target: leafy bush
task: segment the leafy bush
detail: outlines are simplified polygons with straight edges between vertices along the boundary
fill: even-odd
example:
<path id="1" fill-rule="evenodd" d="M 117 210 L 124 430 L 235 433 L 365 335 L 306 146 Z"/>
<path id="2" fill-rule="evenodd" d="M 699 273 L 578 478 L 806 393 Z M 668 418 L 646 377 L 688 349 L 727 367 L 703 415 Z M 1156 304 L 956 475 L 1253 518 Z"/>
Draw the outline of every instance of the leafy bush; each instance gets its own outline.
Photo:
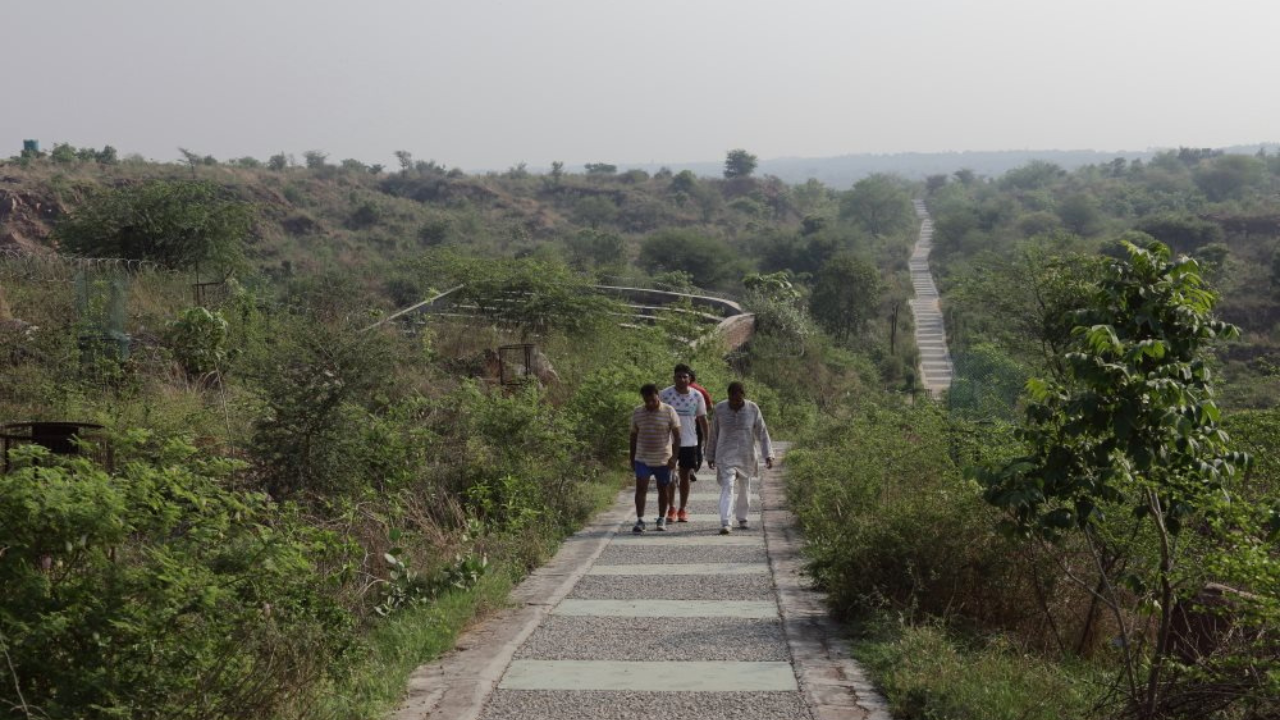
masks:
<path id="1" fill-rule="evenodd" d="M 229 351 L 227 346 L 229 325 L 221 313 L 201 307 L 193 307 L 185 310 L 168 327 L 168 340 L 175 357 L 190 376 L 197 376 L 216 371 L 224 367 Z"/>
<path id="2" fill-rule="evenodd" d="M 391 378 L 391 347 L 382 336 L 372 333 L 356 333 L 353 328 L 285 318 L 269 345 L 259 348 L 253 362 L 258 382 L 255 388 L 266 411 L 255 421 L 252 447 L 265 488 L 278 497 L 301 491 L 335 491 L 344 488 L 358 488 L 363 479 L 350 462 L 352 455 L 360 453 L 360 436 L 368 415 L 360 403 L 373 402 Z"/>
<path id="3" fill-rule="evenodd" d="M 961 614 L 996 624 L 1020 618 L 1024 611 L 1015 609 L 1024 599 L 1012 591 L 1020 585 L 1010 560 L 1012 543 L 994 533 L 993 512 L 984 507 L 979 487 L 962 478 L 954 453 L 971 454 L 966 437 L 954 435 L 942 411 L 929 404 L 914 408 L 867 407 L 852 416 L 828 420 L 802 442 L 802 448 L 789 454 L 791 503 L 805 529 L 810 570 L 830 594 L 836 608 L 845 612 L 884 607 L 936 615 Z M 990 432 L 984 441 L 992 445 Z"/>
<path id="4" fill-rule="evenodd" d="M 336 602 L 325 576 L 340 576 L 347 550 L 331 535 L 305 526 L 289 509 L 273 505 L 262 495 L 224 490 L 220 480 L 238 464 L 200 454 L 181 438 L 162 439 L 137 431 L 121 442 L 121 471 L 112 475 L 82 459 L 57 461 L 35 445 L 21 449 L 18 470 L 0 477 L 0 588 L 0 646 L 9 661 L 11 680 L 0 685 L 0 704 L 50 717 L 115 718 L 255 718 L 268 716 L 283 706 L 299 688 L 329 674 L 352 640 L 351 618 Z"/>
<path id="5" fill-rule="evenodd" d="M 234 271 L 243 264 L 243 243 L 251 228 L 253 220 L 253 207 L 220 186 L 206 181 L 150 180 L 139 185 L 130 185 L 97 193 L 55 228 L 55 235 L 70 252 L 88 256 L 152 261 L 171 268 L 203 267 Z"/>

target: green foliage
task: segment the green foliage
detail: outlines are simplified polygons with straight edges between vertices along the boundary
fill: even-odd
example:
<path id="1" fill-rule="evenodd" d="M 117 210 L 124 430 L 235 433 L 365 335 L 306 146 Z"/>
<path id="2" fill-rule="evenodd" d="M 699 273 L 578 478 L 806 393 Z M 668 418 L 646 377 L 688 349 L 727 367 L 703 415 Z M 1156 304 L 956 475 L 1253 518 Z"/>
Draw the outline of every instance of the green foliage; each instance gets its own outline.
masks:
<path id="1" fill-rule="evenodd" d="M 756 156 L 740 148 L 727 151 L 723 174 L 726 179 L 750 177 L 756 168 L 758 163 Z"/>
<path id="2" fill-rule="evenodd" d="M 185 309 L 168 327 L 168 343 L 178 361 L 190 376 L 197 376 L 223 369 L 229 356 L 228 339 L 229 325 L 221 313 L 201 307 Z"/>
<path id="3" fill-rule="evenodd" d="M 1266 170 L 1265 164 L 1259 159 L 1243 155 L 1224 155 L 1198 164 L 1193 175 L 1195 184 L 1213 201 L 1220 201 L 1239 198 L 1247 191 L 1256 187 L 1262 183 Z"/>
<path id="4" fill-rule="evenodd" d="M 1093 689 L 1100 678 L 1078 663 L 1057 663 L 1037 659 L 1001 638 L 977 647 L 967 646 L 952 639 L 943 627 L 933 624 L 890 626 L 885 622 L 871 637 L 858 642 L 856 654 L 873 672 L 888 701 L 893 717 L 903 720 L 1054 720 L 1088 717 L 1093 709 Z"/>
<path id="5" fill-rule="evenodd" d="M 957 417 L 975 421 L 996 419 L 1010 423 L 1017 419 L 1017 402 L 1030 375 L 1029 371 L 991 345 L 979 344 L 970 347 L 964 352 L 953 356 L 955 376 L 947 395 L 947 405 Z"/>
<path id="6" fill-rule="evenodd" d="M 75 148 L 67 143 L 56 143 L 50 153 L 50 158 L 53 162 L 64 165 L 74 163 L 77 159 L 77 153 Z"/>
<path id="7" fill-rule="evenodd" d="M 1205 572 L 1241 563 L 1239 547 L 1252 545 L 1249 504 L 1230 501 L 1229 489 L 1238 469 L 1248 466 L 1249 456 L 1228 448 L 1204 355 L 1211 341 L 1236 336 L 1238 329 L 1211 317 L 1215 294 L 1203 288 L 1193 259 L 1171 260 L 1167 247 L 1153 242 L 1145 249 L 1127 243 L 1128 259 L 1112 263 L 1088 309 L 1077 314 L 1076 346 L 1066 357 L 1069 381 L 1032 381 L 1026 426 L 1019 433 L 1031 452 L 980 473 L 988 502 L 1007 511 L 1006 530 L 1056 541 L 1075 528 L 1082 529 L 1101 568 L 1126 568 L 1123 577 L 1102 577 L 1095 591 L 1100 601 L 1118 613 L 1123 644 L 1122 695 L 1125 707 L 1139 717 L 1201 717 L 1208 707 L 1222 707 L 1251 695 L 1250 685 L 1267 681 L 1265 672 L 1231 688 L 1210 682 L 1222 696 L 1206 705 L 1192 679 L 1179 676 L 1173 648 L 1175 608 L 1205 582 Z M 1122 607 L 1139 616 L 1146 608 L 1157 620 L 1149 635 L 1124 621 Z M 1238 666 L 1240 657 L 1207 659 L 1197 670 L 1207 676 L 1220 676 L 1222 663 Z M 1255 553 L 1250 555 L 1255 578 L 1264 576 L 1276 559 Z M 1131 543 L 1144 532 L 1151 544 Z"/>
<path id="8" fill-rule="evenodd" d="M 962 612 L 971 617 L 999 617 L 1011 603 L 1009 592 L 1019 585 L 1014 564 L 1009 562 L 1010 543 L 991 530 L 991 511 L 984 508 L 979 487 L 963 479 L 953 456 L 968 440 L 954 431 L 942 410 L 926 403 L 912 409 L 868 404 L 850 417 L 830 418 L 788 455 L 789 503 L 804 526 L 810 573 L 827 589 L 836 608 L 845 612 L 882 607 L 937 615 Z M 1001 444 L 1001 434 L 988 429 L 979 441 L 991 452 Z"/>
<path id="9" fill-rule="evenodd" d="M 327 165 L 327 153 L 317 150 L 310 150 L 303 153 L 307 169 L 315 170 L 324 169 Z"/>
<path id="10" fill-rule="evenodd" d="M 218 185 L 202 181 L 153 180 L 137 185 L 129 185 L 96 194 L 56 227 L 55 235 L 68 251 L 85 256 L 147 260 L 172 268 L 203 268 L 231 271 L 243 265 L 243 243 L 251 228 L 253 219 L 252 207 Z"/>
<path id="11" fill-rule="evenodd" d="M 573 210 L 573 214 L 576 221 L 593 228 L 613 223 L 618 215 L 618 209 L 615 203 L 607 197 L 601 196 L 589 196 L 583 198 L 576 203 Z"/>
<path id="12" fill-rule="evenodd" d="M 1063 373 L 1061 357 L 1069 341 L 1073 321 L 1070 313 L 1084 307 L 1095 288 L 1095 282 L 1103 267 L 1103 258 L 1071 251 L 1072 236 L 1055 234 L 1017 245 L 1011 253 L 985 253 L 977 257 L 972 267 L 953 278 L 954 288 L 947 296 L 946 309 L 954 326 L 963 321 L 966 330 L 961 334 L 952 329 L 953 341 L 959 340 L 958 350 L 965 350 L 970 336 L 996 346 L 1017 363 L 1057 375 Z"/>
<path id="13" fill-rule="evenodd" d="M 340 492 L 344 488 L 360 488 L 358 470 L 350 460 L 358 454 L 366 412 L 361 403 L 372 403 L 390 379 L 391 349 L 385 338 L 373 333 L 356 333 L 353 328 L 295 321 L 276 328 L 268 346 L 258 349 L 251 362 L 257 381 L 255 389 L 266 412 L 255 420 L 252 447 L 265 488 L 278 497 L 304 491 Z"/>
<path id="14" fill-rule="evenodd" d="M 578 269 L 604 268 L 616 268 L 624 265 L 626 249 L 624 239 L 616 233 L 597 230 L 581 230 L 566 240 L 570 261 Z"/>
<path id="15" fill-rule="evenodd" d="M 6 681 L 0 688 L 0 702 L 8 709 L 23 707 L 47 717 L 244 718 L 268 716 L 285 707 L 297 685 L 322 679 L 352 643 L 351 618 L 337 605 L 327 579 L 348 551 L 330 534 L 306 527 L 290 509 L 273 506 L 264 496 L 226 491 L 222 480 L 237 464 L 201 454 L 182 439 L 160 439 L 137 431 L 121 441 L 118 473 L 112 475 L 82 459 L 58 462 L 33 447 L 18 458 L 20 469 L 0 477 L 0 523 L 5 551 L 0 557 L 0 647 L 6 656 Z"/>
<path id="16" fill-rule="evenodd" d="M 869 262 L 851 253 L 842 253 L 835 256 L 819 271 L 810 301 L 810 310 L 818 324 L 834 337 L 846 341 L 861 333 L 876 310 L 883 287 L 878 270 Z"/>
<path id="17" fill-rule="evenodd" d="M 458 298 L 475 304 L 481 314 L 498 322 L 519 328 L 526 334 L 560 330 L 576 335 L 591 333 L 622 309 L 617 302 L 593 291 L 585 278 L 574 274 L 563 264 L 526 258 L 517 260 L 487 260 L 445 251 L 431 253 L 421 267 L 435 278 L 439 288 L 462 284 Z"/>
<path id="18" fill-rule="evenodd" d="M 1224 234 L 1221 225 L 1184 213 L 1162 213 L 1144 218 L 1136 224 L 1135 229 L 1144 232 L 1178 252 L 1191 253 L 1206 245 L 1223 242 Z"/>
<path id="19" fill-rule="evenodd" d="M 587 175 L 592 176 L 611 176 L 617 173 L 617 166 L 613 164 L 603 163 L 587 163 L 584 167 Z"/>
<path id="20" fill-rule="evenodd" d="M 877 174 L 857 182 L 840 202 L 840 218 L 857 224 L 872 235 L 884 235 L 902 231 L 914 227 L 915 217 L 910 195 L 903 189 L 901 181 L 882 174 Z"/>
<path id="21" fill-rule="evenodd" d="M 735 277 L 739 267 L 730 248 L 725 242 L 691 230 L 671 229 L 653 233 L 645 239 L 641 246 L 638 262 L 642 269 L 650 272 L 683 271 L 691 274 L 696 285 L 702 287 L 716 287 Z"/>

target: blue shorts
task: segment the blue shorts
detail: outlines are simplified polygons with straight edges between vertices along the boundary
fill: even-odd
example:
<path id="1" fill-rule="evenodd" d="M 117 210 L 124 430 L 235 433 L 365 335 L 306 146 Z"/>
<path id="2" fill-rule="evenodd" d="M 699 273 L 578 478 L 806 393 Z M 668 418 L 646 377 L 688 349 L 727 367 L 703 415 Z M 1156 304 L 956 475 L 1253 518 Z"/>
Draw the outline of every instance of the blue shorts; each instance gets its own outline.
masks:
<path id="1" fill-rule="evenodd" d="M 671 470 L 666 464 L 656 465 L 649 465 L 637 459 L 634 463 L 635 476 L 639 480 L 647 480 L 651 477 L 655 478 L 659 487 L 664 487 L 670 483 L 671 479 Z"/>

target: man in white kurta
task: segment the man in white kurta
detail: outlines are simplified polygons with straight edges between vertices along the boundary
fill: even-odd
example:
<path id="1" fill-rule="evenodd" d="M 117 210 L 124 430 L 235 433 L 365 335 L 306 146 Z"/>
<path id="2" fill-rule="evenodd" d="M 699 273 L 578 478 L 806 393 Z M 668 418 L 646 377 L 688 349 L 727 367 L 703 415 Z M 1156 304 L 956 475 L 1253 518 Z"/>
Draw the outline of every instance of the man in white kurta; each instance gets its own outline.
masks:
<path id="1" fill-rule="evenodd" d="M 741 382 L 733 382 L 728 387 L 728 399 L 716 405 L 705 454 L 709 468 L 716 471 L 720 490 L 719 505 L 722 534 L 730 534 L 731 504 L 740 528 L 748 528 L 749 500 L 751 479 L 759 474 L 759 459 L 762 454 L 767 468 L 772 468 L 774 457 L 769 434 L 758 405 L 745 399 L 745 388 Z"/>

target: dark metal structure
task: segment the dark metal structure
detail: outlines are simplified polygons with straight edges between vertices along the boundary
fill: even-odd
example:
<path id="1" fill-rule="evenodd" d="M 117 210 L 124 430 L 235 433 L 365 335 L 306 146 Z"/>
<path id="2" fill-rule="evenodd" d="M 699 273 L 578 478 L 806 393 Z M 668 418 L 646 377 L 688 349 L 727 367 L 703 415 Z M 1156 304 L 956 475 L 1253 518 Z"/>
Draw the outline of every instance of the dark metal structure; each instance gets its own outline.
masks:
<path id="1" fill-rule="evenodd" d="M 90 443 L 95 458 L 109 469 L 113 467 L 113 456 L 110 445 L 97 433 L 103 429 L 101 424 L 64 421 L 33 421 L 0 425 L 0 440 L 3 450 L 3 468 L 6 473 L 11 470 L 10 449 L 25 444 L 37 444 L 58 455 L 80 455 L 86 448 L 85 443 Z"/>
<path id="2" fill-rule="evenodd" d="M 510 386 L 522 384 L 527 378 L 536 377 L 533 368 L 535 353 L 535 344 L 518 344 L 499 347 L 498 351 L 500 384 L 504 386 Z"/>

